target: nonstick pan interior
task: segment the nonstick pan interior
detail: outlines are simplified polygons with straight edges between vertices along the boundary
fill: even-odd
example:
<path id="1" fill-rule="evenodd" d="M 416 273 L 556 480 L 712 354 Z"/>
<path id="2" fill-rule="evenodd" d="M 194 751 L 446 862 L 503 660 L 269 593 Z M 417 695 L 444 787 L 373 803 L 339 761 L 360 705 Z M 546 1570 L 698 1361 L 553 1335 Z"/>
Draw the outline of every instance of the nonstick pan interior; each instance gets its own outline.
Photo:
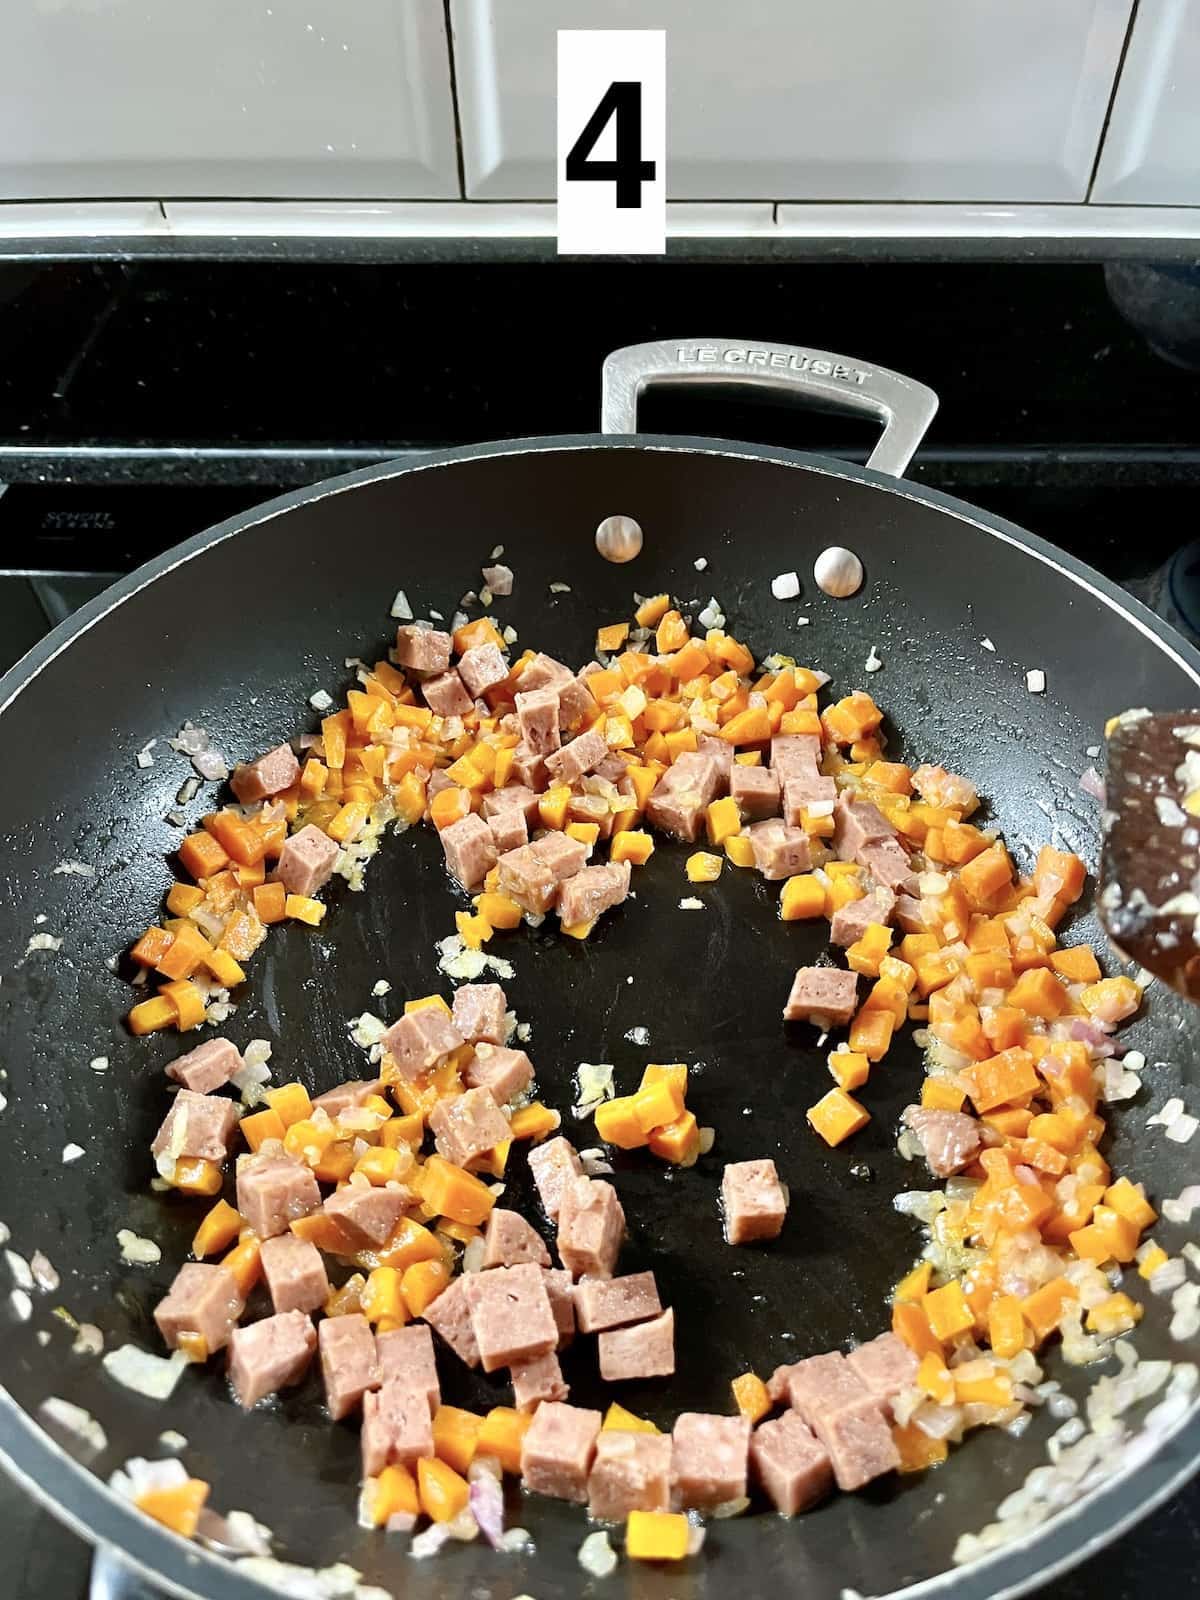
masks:
<path id="1" fill-rule="evenodd" d="M 274 1530 L 281 1558 L 322 1565 L 344 1559 L 396 1594 L 575 1595 L 586 1584 L 576 1554 L 587 1527 L 579 1509 L 510 1494 L 509 1520 L 532 1530 L 535 1554 L 497 1557 L 477 1543 L 416 1564 L 403 1540 L 357 1529 L 358 1429 L 322 1417 L 318 1379 L 243 1417 L 216 1367 L 187 1373 L 166 1407 L 132 1395 L 70 1349 L 71 1333 L 50 1314 L 55 1304 L 102 1326 L 107 1342 L 159 1348 L 149 1314 L 182 1260 L 205 1202 L 151 1195 L 148 1144 L 166 1106 L 162 1070 L 178 1039 L 130 1040 L 119 1024 L 131 990 L 105 963 L 158 915 L 179 830 L 163 820 L 188 769 L 163 742 L 190 718 L 234 759 L 315 724 L 308 695 L 347 683 L 346 657 L 376 658 L 391 637 L 390 599 L 403 586 L 418 615 L 451 614 L 497 543 L 516 572 L 515 594 L 495 608 L 527 644 L 582 662 L 598 623 L 628 616 L 632 590 L 719 602 L 758 657 L 776 648 L 831 673 L 836 691 L 869 686 L 889 713 L 892 749 L 970 774 L 1022 866 L 1051 838 L 1096 859 L 1098 812 L 1077 781 L 1114 710 L 1195 702 L 1197 657 L 1093 575 L 1085 579 L 943 503 L 832 463 L 737 447 L 581 441 L 476 450 L 414 472 L 361 474 L 330 492 L 306 491 L 182 549 L 89 610 L 69 643 L 58 637 L 9 678 L 0 728 L 9 765 L 0 846 L 4 1175 L 0 1215 L 24 1255 L 42 1248 L 63 1278 L 24 1325 L 1 1305 L 0 1378 L 26 1414 L 53 1394 L 87 1407 L 108 1434 L 100 1475 L 179 1429 L 189 1470 L 211 1482 L 214 1507 L 247 1509 Z M 666 1426 L 679 1409 L 729 1410 L 729 1379 L 883 1331 L 889 1290 L 921 1245 L 891 1196 L 929 1181 L 895 1154 L 896 1119 L 920 1086 L 919 1052 L 900 1042 L 864 1091 L 874 1121 L 854 1142 L 830 1152 L 804 1126 L 804 1111 L 829 1085 L 812 1033 L 786 1039 L 779 1015 L 792 970 L 825 949 L 819 926 L 778 923 L 772 886 L 731 869 L 710 889 L 685 883 L 682 848 L 662 844 L 636 881 L 637 894 L 583 945 L 524 928 L 489 947 L 514 964 L 509 1001 L 534 1030 L 529 1046 L 545 1098 L 566 1111 L 567 1135 L 594 1144 L 589 1123 L 571 1127 L 572 1076 L 580 1061 L 612 1062 L 624 1090 L 648 1059 L 698 1064 L 688 1103 L 718 1132 L 714 1151 L 686 1173 L 618 1152 L 616 1181 L 631 1227 L 622 1270 L 653 1266 L 678 1322 L 678 1376 L 668 1385 L 629 1385 L 619 1398 Z M 615 1581 L 639 1596 L 812 1594 L 883 1594 L 945 1573 L 958 1535 L 978 1529 L 1039 1460 L 1054 1422 L 1041 1416 L 1019 1441 L 984 1429 L 932 1474 L 884 1481 L 790 1523 L 765 1514 L 712 1525 L 704 1555 L 674 1573 L 625 1565 Z M 346 1023 L 365 1009 L 396 1015 L 404 998 L 450 987 L 435 952 L 459 905 L 431 832 L 388 838 L 360 895 L 335 887 L 323 929 L 280 928 L 254 961 L 229 1036 L 272 1039 L 276 1082 L 299 1076 L 314 1092 L 366 1070 Z M 1192 1097 L 1192 1016 L 1160 987 L 1127 1038 L 1152 1061 L 1140 1099 L 1116 1114 L 1111 1160 L 1161 1198 L 1189 1182 L 1194 1157 L 1143 1124 L 1170 1094 Z M 200 1594 L 242 1592 L 231 1573 L 101 1500 L 6 1410 L 0 1408 L 0 1444 L 75 1516 Z M 1193 1434 L 1034 1546 L 956 1577 L 964 1593 L 1020 1586 L 1112 1529 L 1192 1465 Z M 715 1199 L 724 1162 L 773 1155 L 793 1193 L 789 1223 L 778 1245 L 734 1251 L 722 1243 Z M 835 603 L 814 589 L 811 561 L 830 542 L 854 547 L 869 574 L 860 596 Z M 597 556 L 592 532 L 611 513 L 634 515 L 646 531 L 642 557 L 617 568 Z M 508 1392 L 444 1362 L 445 1398 L 479 1408 Z M 1146 1355 L 1195 1356 L 1166 1337 L 1163 1303 L 1151 1301 L 1137 1342 Z M 576 1403 L 602 1403 L 591 1353 L 580 1347 L 565 1363 Z M 126 1267 L 115 1236 L 125 1226 L 162 1244 L 159 1267 Z M 774 601 L 769 579 L 794 567 L 805 582 L 800 602 Z M 62 936 L 60 952 L 25 953 L 31 934 Z M 53 873 L 66 858 L 95 865 L 95 879 Z M 504 1203 L 529 1199 L 520 1157 Z M 190 825 L 212 805 L 211 789 L 183 808 Z M 1026 692 L 1029 667 L 1046 671 L 1047 693 Z M 135 753 L 154 737 L 154 766 L 140 770 Z M 869 680 L 862 668 L 873 645 L 885 666 Z M 1076 1392 L 1098 1375 L 1055 1372 Z M 1073 929 L 1102 945 L 1090 916 Z M 86 1155 L 63 1166 L 69 1140 Z"/>

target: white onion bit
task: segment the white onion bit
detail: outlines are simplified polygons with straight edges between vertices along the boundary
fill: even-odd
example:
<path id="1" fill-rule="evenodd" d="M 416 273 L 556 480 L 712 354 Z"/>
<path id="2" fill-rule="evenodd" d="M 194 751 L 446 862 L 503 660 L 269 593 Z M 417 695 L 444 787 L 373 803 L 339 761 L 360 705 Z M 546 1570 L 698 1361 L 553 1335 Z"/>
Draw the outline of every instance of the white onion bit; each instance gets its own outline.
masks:
<path id="1" fill-rule="evenodd" d="M 837 546 L 827 548 L 818 557 L 814 566 L 814 576 L 818 586 L 824 593 L 836 598 L 846 598 L 857 592 L 862 586 L 864 579 L 864 570 L 861 560 L 850 550 Z"/>

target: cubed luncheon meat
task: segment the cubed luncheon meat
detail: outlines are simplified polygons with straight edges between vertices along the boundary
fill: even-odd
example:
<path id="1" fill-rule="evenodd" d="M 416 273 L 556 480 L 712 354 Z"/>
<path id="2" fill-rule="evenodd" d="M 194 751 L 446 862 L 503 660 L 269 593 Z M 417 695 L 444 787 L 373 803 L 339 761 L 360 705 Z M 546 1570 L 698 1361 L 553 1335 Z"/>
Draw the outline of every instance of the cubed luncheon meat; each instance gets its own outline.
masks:
<path id="1" fill-rule="evenodd" d="M 597 838 L 610 839 L 613 829 L 614 813 L 610 810 L 609 802 L 605 795 L 587 793 L 571 796 L 567 804 L 567 821 L 595 825 L 598 830 Z"/>
<path id="2" fill-rule="evenodd" d="M 744 1497 L 746 1490 L 751 1426 L 747 1418 L 684 1412 L 677 1417 L 672 1434 L 673 1450 L 672 1476 L 675 1489 L 684 1508 L 705 1510 Z"/>
<path id="3" fill-rule="evenodd" d="M 627 860 L 621 862 L 585 867 L 563 884 L 560 890 L 557 909 L 563 927 L 573 927 L 589 923 L 607 910 L 623 902 L 629 895 L 631 879 L 631 863 Z"/>
<path id="4" fill-rule="evenodd" d="M 507 1104 L 528 1088 L 533 1078 L 533 1067 L 526 1052 L 499 1045 L 480 1043 L 464 1070 L 464 1080 L 469 1087 L 487 1087 L 499 1105 Z"/>
<path id="5" fill-rule="evenodd" d="M 511 1377 L 514 1393 L 514 1408 L 520 1412 L 531 1413 L 543 1402 L 564 1402 L 569 1396 L 569 1386 L 564 1379 L 557 1354 L 551 1351 L 530 1360 L 512 1364 Z"/>
<path id="6" fill-rule="evenodd" d="M 317 1345 L 317 1333 L 309 1316 L 299 1311 L 289 1311 L 271 1316 L 234 1330 L 229 1343 L 229 1378 L 242 1408 L 248 1409 L 270 1394 L 299 1383 L 306 1373 Z"/>
<path id="7" fill-rule="evenodd" d="M 558 688 L 574 680 L 574 675 L 568 666 L 543 652 L 539 652 L 530 659 L 517 676 L 515 682 L 517 691 L 530 692 L 551 686 Z"/>
<path id="8" fill-rule="evenodd" d="M 771 742 L 770 765 L 779 775 L 781 783 L 786 782 L 790 777 L 802 775 L 816 770 L 821 758 L 821 739 L 819 735 L 775 735 Z"/>
<path id="9" fill-rule="evenodd" d="M 411 1083 L 435 1066 L 443 1057 L 456 1050 L 466 1041 L 451 1016 L 441 1005 L 429 1005 L 406 1013 L 388 1028 L 381 1040 L 385 1052 L 390 1055 L 402 1078 Z"/>
<path id="10" fill-rule="evenodd" d="M 168 1064 L 165 1074 L 193 1093 L 205 1095 L 227 1083 L 244 1065 L 242 1055 L 231 1042 L 222 1038 L 215 1038 L 206 1041 Z"/>
<path id="11" fill-rule="evenodd" d="M 587 847 L 580 841 L 562 832 L 556 830 L 547 833 L 529 847 L 533 855 L 542 866 L 552 874 L 558 884 L 562 884 L 580 872 L 587 862 Z"/>
<path id="12" fill-rule="evenodd" d="M 431 1414 L 426 1395 L 418 1388 L 408 1385 L 402 1378 L 383 1381 L 378 1390 L 365 1392 L 362 1397 L 363 1417 L 361 1436 L 362 1470 L 364 1477 L 376 1477 L 388 1464 L 414 1468 L 417 1460 L 432 1458 L 434 1454 Z"/>
<path id="13" fill-rule="evenodd" d="M 546 757 L 546 769 L 555 782 L 571 785 L 590 772 L 604 760 L 608 753 L 608 746 L 602 733 L 595 729 L 590 729 Z"/>
<path id="14" fill-rule="evenodd" d="M 869 1400 L 869 1393 L 839 1350 L 803 1359 L 782 1369 L 775 1375 L 783 1380 L 783 1391 L 789 1404 L 810 1427 L 815 1427 L 818 1414 Z"/>
<path id="15" fill-rule="evenodd" d="M 777 881 L 807 871 L 811 864 L 811 847 L 809 837 L 803 829 L 790 826 L 778 818 L 753 824 L 748 830 L 756 867 L 767 880 Z"/>
<path id="16" fill-rule="evenodd" d="M 894 917 L 895 922 L 905 934 L 919 934 L 927 931 L 920 899 L 913 895 L 902 892 L 896 898 Z"/>
<path id="17" fill-rule="evenodd" d="M 836 945 L 847 947 L 860 939 L 870 924 L 889 925 L 895 906 L 895 897 L 889 889 L 877 887 L 869 894 L 840 906 L 831 917 L 830 940 Z"/>
<path id="18" fill-rule="evenodd" d="M 344 1112 L 361 1106 L 366 1099 L 381 1092 L 384 1087 L 381 1079 L 367 1080 L 349 1080 L 313 1098 L 312 1103 L 314 1109 L 323 1109 L 330 1118 L 336 1118 Z"/>
<path id="19" fill-rule="evenodd" d="M 324 1199 L 324 1211 L 355 1250 L 378 1249 L 387 1244 L 413 1200 L 412 1192 L 400 1184 L 376 1185 L 354 1183 L 345 1185 Z"/>
<path id="20" fill-rule="evenodd" d="M 439 836 L 444 850 L 447 869 L 462 887 L 469 890 L 478 887 L 499 858 L 497 847 L 489 826 L 478 814 L 469 813 L 442 830 Z"/>
<path id="21" fill-rule="evenodd" d="M 261 1155 L 239 1161 L 236 1183 L 237 1208 L 249 1228 L 262 1240 L 284 1233 L 294 1221 L 318 1210 L 321 1204 L 321 1193 L 315 1177 L 307 1165 L 287 1157 Z"/>
<path id="22" fill-rule="evenodd" d="M 300 777 L 300 765 L 289 743 L 284 743 L 249 763 L 237 763 L 230 776 L 230 786 L 239 802 L 244 805 L 252 805 L 267 799 L 291 787 Z"/>
<path id="23" fill-rule="evenodd" d="M 582 1333 L 597 1333 L 647 1320 L 660 1314 L 662 1309 L 653 1272 L 646 1271 L 610 1279 L 583 1278 L 574 1288 L 576 1324 Z"/>
<path id="24" fill-rule="evenodd" d="M 520 848 L 528 843 L 528 827 L 523 813 L 519 807 L 511 806 L 496 813 L 485 820 L 492 837 L 493 844 L 498 856 Z"/>
<path id="25" fill-rule="evenodd" d="M 655 827 L 687 842 L 695 842 L 703 822 L 705 809 L 717 795 L 722 783 L 722 770 L 714 758 L 697 752 L 682 753 L 660 778 L 647 803 L 645 816 Z"/>
<path id="26" fill-rule="evenodd" d="M 445 1341 L 459 1358 L 472 1368 L 479 1365 L 480 1354 L 472 1326 L 471 1313 L 466 1296 L 467 1276 L 458 1276 L 425 1309 L 422 1314 L 425 1320 Z"/>
<path id="27" fill-rule="evenodd" d="M 754 1477 L 780 1513 L 792 1517 L 823 1499 L 832 1487 L 832 1469 L 828 1453 L 796 1412 L 788 1411 L 781 1417 L 761 1424 L 753 1433 L 750 1444 L 750 1461 Z"/>
<path id="28" fill-rule="evenodd" d="M 514 900 L 526 911 L 533 915 L 545 914 L 553 905 L 558 893 L 558 881 L 551 870 L 534 852 L 534 847 L 527 845 L 506 853 L 498 859 L 498 888 L 500 893 Z"/>
<path id="29" fill-rule="evenodd" d="M 722 1198 L 725 1237 L 729 1244 L 738 1245 L 760 1239 L 776 1238 L 782 1230 L 787 1210 L 787 1198 L 773 1159 L 765 1158 L 726 1165 L 722 1179 Z"/>
<path id="30" fill-rule="evenodd" d="M 211 1354 L 225 1346 L 244 1309 L 245 1302 L 235 1278 L 226 1268 L 213 1264 L 190 1262 L 180 1268 L 167 1294 L 158 1304 L 154 1312 L 154 1319 L 163 1338 L 171 1349 L 179 1348 L 181 1335 L 192 1334 L 203 1340 L 206 1354 Z"/>
<path id="31" fill-rule="evenodd" d="M 730 794 L 737 804 L 743 821 L 758 821 L 777 816 L 780 810 L 781 790 L 778 775 L 769 769 L 735 764 L 730 775 Z"/>
<path id="32" fill-rule="evenodd" d="M 573 731 L 583 722 L 595 717 L 598 707 L 584 679 L 580 677 L 558 687 L 560 728 L 566 731 Z"/>
<path id="33" fill-rule="evenodd" d="M 855 973 L 831 967 L 808 967 L 797 970 L 783 1013 L 784 1019 L 790 1021 L 808 1020 L 822 1030 L 849 1023 L 856 1009 L 857 977 Z"/>
<path id="34" fill-rule="evenodd" d="M 611 1277 L 624 1234 L 625 1218 L 615 1189 L 607 1182 L 576 1176 L 563 1187 L 557 1220 L 558 1230 L 557 1242 L 560 1259 L 573 1276 Z"/>
<path id="35" fill-rule="evenodd" d="M 892 1403 L 901 1390 L 914 1384 L 919 1364 L 916 1354 L 893 1332 L 886 1332 L 848 1352 L 847 1362 L 875 1402 L 890 1421 L 892 1414 Z"/>
<path id="36" fill-rule="evenodd" d="M 899 1465 L 899 1457 L 888 1422 L 869 1390 L 839 1351 L 795 1363 L 789 1375 L 787 1389 L 790 1403 L 828 1451 L 838 1487 L 850 1492 Z"/>
<path id="37" fill-rule="evenodd" d="M 329 1282 L 320 1252 L 312 1243 L 288 1232 L 262 1240 L 261 1265 L 275 1313 L 297 1310 L 303 1312 L 315 1311 L 323 1306 L 329 1294 Z"/>
<path id="38" fill-rule="evenodd" d="M 864 801 L 855 801 L 843 793 L 837 800 L 834 811 L 834 849 L 838 859 L 846 861 L 859 861 L 861 849 L 867 844 L 892 837 L 895 830 L 874 805 Z"/>
<path id="39" fill-rule="evenodd" d="M 547 787 L 549 780 L 546 757 L 530 750 L 523 743 L 514 748 L 511 772 L 518 785 L 539 793 L 543 792 Z"/>
<path id="40" fill-rule="evenodd" d="M 632 1511 L 668 1511 L 670 1507 L 672 1445 L 671 1436 L 603 1428 L 596 1441 L 596 1451 L 588 1481 L 588 1512 L 593 1519 L 622 1522 Z"/>
<path id="41" fill-rule="evenodd" d="M 903 1113 L 904 1120 L 920 1141 L 928 1166 L 935 1176 L 945 1178 L 958 1173 L 976 1157 L 981 1146 L 980 1125 L 975 1118 L 963 1113 L 911 1105 Z"/>
<path id="42" fill-rule="evenodd" d="M 436 715 L 444 717 L 465 716 L 473 709 L 473 700 L 457 671 L 446 670 L 423 681 L 421 688 L 426 704 Z"/>
<path id="43" fill-rule="evenodd" d="M 564 1269 L 542 1268 L 542 1275 L 558 1331 L 558 1349 L 564 1349 L 572 1342 L 576 1328 L 572 1281 L 571 1274 Z"/>
<path id="44" fill-rule="evenodd" d="M 729 741 L 710 734 L 700 734 L 697 743 L 697 753 L 713 762 L 718 771 L 718 794 L 728 793 L 734 762 L 734 747 Z"/>
<path id="45" fill-rule="evenodd" d="M 859 850 L 856 859 L 884 889 L 916 895 L 918 888 L 918 880 L 909 856 L 901 843 L 895 838 L 868 842 Z"/>
<path id="46" fill-rule="evenodd" d="M 427 787 L 427 797 L 430 801 L 438 794 L 447 789 L 461 788 L 461 785 L 456 784 L 445 769 L 435 768 L 430 772 Z"/>
<path id="47" fill-rule="evenodd" d="M 318 1331 L 321 1366 L 328 1411 L 333 1420 L 339 1420 L 357 1407 L 365 1393 L 379 1386 L 380 1376 L 375 1337 L 365 1316 L 358 1313 L 323 1318 Z"/>
<path id="48" fill-rule="evenodd" d="M 539 820 L 539 798 L 536 792 L 522 783 L 513 783 L 492 791 L 483 797 L 482 813 L 486 820 L 512 809 L 519 810 L 528 827 L 536 826 Z"/>
<path id="49" fill-rule="evenodd" d="M 558 1330 L 540 1268 L 530 1262 L 466 1275 L 466 1299 L 484 1372 L 532 1360 L 557 1348 Z"/>
<path id="50" fill-rule="evenodd" d="M 181 1088 L 151 1145 L 152 1154 L 157 1157 L 200 1159 L 220 1163 L 226 1156 L 230 1140 L 238 1121 L 237 1109 L 233 1101 Z"/>
<path id="51" fill-rule="evenodd" d="M 489 1214 L 485 1235 L 484 1268 L 505 1267 L 529 1263 L 549 1268 L 551 1264 L 550 1254 L 542 1238 L 519 1213 L 495 1206 Z"/>
<path id="52" fill-rule="evenodd" d="M 457 670 L 471 696 L 478 699 L 487 690 L 507 680 L 509 669 L 502 653 L 494 643 L 486 643 L 467 650 L 459 660 Z"/>
<path id="53" fill-rule="evenodd" d="M 331 876 L 340 847 L 333 839 L 313 824 L 307 824 L 287 839 L 280 854 L 274 873 L 275 880 L 282 883 L 287 893 L 310 897 L 325 886 Z"/>
<path id="54" fill-rule="evenodd" d="M 446 632 L 410 625 L 401 625 L 397 630 L 395 646 L 395 659 L 402 666 L 420 673 L 435 674 L 447 672 L 450 663 L 453 638 Z"/>
<path id="55" fill-rule="evenodd" d="M 414 1323 L 376 1334 L 376 1351 L 380 1382 L 400 1381 L 424 1396 L 432 1416 L 440 1405 L 440 1386 L 437 1373 L 433 1341 L 429 1326 L 424 1323 Z"/>
<path id="56" fill-rule="evenodd" d="M 781 810 L 784 821 L 793 826 L 802 826 L 805 814 L 830 815 L 837 796 L 836 782 L 815 772 L 810 774 L 790 776 L 783 784 Z"/>
<path id="57" fill-rule="evenodd" d="M 675 1369 L 674 1336 L 674 1311 L 669 1308 L 654 1319 L 600 1333 L 597 1340 L 599 1369 L 602 1379 L 611 1382 L 637 1380 L 672 1375 Z"/>
<path id="58" fill-rule="evenodd" d="M 498 1046 L 504 1044 L 507 1034 L 507 1001 L 503 989 L 495 983 L 468 983 L 460 986 L 454 993 L 452 1007 L 452 1020 L 463 1040 L 474 1045 L 482 1041 Z"/>
<path id="59" fill-rule="evenodd" d="M 428 1124 L 434 1135 L 437 1152 L 447 1160 L 458 1166 L 467 1167 L 470 1163 L 511 1138 L 510 1127 L 489 1087 L 471 1088 L 459 1096 L 439 1100 L 429 1114 Z"/>
<path id="60" fill-rule="evenodd" d="M 559 729 L 559 694 L 555 688 L 547 687 L 538 690 L 516 693 L 515 702 L 522 743 L 533 753 L 546 757 L 561 747 L 561 739 Z"/>
<path id="61" fill-rule="evenodd" d="M 627 760 L 623 752 L 611 750 L 595 770 L 595 776 L 616 784 L 626 777 L 628 765 Z"/>
<path id="62" fill-rule="evenodd" d="M 521 1450 L 521 1474 L 527 1490 L 582 1504 L 586 1502 L 588 1479 L 595 1454 L 602 1421 L 601 1412 L 547 1401 L 538 1407 L 532 1423 L 524 1435 Z"/>
<path id="63" fill-rule="evenodd" d="M 559 1136 L 529 1149 L 527 1161 L 544 1210 L 550 1218 L 557 1219 L 564 1188 L 569 1180 L 583 1175 L 582 1163 L 575 1149 L 565 1137 Z"/>

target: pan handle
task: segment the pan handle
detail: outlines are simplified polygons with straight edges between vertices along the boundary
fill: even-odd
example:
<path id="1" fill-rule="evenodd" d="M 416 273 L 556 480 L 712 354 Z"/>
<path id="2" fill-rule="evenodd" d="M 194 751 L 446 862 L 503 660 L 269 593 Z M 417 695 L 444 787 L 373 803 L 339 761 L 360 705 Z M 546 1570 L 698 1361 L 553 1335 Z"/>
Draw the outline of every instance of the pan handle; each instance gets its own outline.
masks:
<path id="1" fill-rule="evenodd" d="M 866 465 L 894 477 L 902 475 L 932 421 L 938 405 L 937 396 L 928 387 L 888 369 L 868 366 L 830 352 L 791 346 L 717 340 L 657 341 L 624 347 L 608 355 L 603 367 L 601 431 L 606 434 L 635 434 L 638 398 L 648 386 L 710 383 L 762 389 L 837 410 L 874 416 L 884 423 L 882 434 Z"/>

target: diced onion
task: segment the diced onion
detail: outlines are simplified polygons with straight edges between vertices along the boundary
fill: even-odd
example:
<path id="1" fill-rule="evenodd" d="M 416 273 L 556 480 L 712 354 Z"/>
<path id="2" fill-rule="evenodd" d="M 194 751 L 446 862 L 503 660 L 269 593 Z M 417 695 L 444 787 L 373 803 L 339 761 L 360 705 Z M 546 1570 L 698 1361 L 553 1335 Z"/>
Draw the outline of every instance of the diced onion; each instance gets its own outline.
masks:
<path id="1" fill-rule="evenodd" d="M 578 1556 L 579 1565 L 592 1576 L 599 1579 L 607 1577 L 616 1569 L 618 1558 L 610 1543 L 607 1531 L 599 1530 L 587 1536 L 579 1547 Z"/>
<path id="2" fill-rule="evenodd" d="M 41 1403 L 38 1410 L 44 1418 L 77 1439 L 91 1451 L 99 1455 L 108 1448 L 108 1441 L 103 1427 L 88 1411 L 77 1405 L 55 1396 L 50 1396 Z"/>
<path id="3" fill-rule="evenodd" d="M 159 1357 L 129 1343 L 103 1355 L 102 1364 L 110 1376 L 125 1387 L 156 1400 L 165 1400 L 172 1394 L 184 1369 L 190 1364 L 188 1358 L 182 1351 L 176 1351 L 168 1358 Z"/>

